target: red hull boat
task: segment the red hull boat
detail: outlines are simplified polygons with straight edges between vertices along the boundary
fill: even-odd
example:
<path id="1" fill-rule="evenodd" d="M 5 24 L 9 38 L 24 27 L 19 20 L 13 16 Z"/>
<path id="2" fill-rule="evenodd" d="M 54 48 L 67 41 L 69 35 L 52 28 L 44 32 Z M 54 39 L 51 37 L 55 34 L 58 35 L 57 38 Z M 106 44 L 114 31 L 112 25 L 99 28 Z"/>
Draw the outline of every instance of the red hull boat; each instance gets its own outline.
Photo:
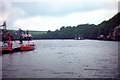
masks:
<path id="1" fill-rule="evenodd" d="M 10 53 L 14 50 L 12 48 L 6 47 L 7 48 L 2 48 L 2 50 L 1 49 L 0 51 L 2 51 L 2 55 L 3 54 L 8 53 Z"/>
<path id="2" fill-rule="evenodd" d="M 1 24 L 0 27 L 3 27 L 2 31 L 1 29 L 2 33 L 3 34 L 0 34 L 1 37 L 2 35 L 2 39 L 3 43 L 1 47 L 0 45 L 0 55 L 3 54 L 11 53 L 15 52 L 24 51 L 30 51 L 35 49 L 35 45 L 33 44 L 29 44 L 29 40 L 30 41 L 32 37 L 30 33 L 29 35 L 29 31 L 27 29 L 26 36 L 27 41 L 28 39 L 28 44 L 19 46 L 13 46 L 13 42 L 12 44 L 13 38 L 15 36 L 12 36 L 12 33 L 8 32 L 6 29 L 6 22 L 4 22 L 2 26 Z M 20 42 L 20 44 L 24 44 L 22 43 L 23 39 L 23 34 L 24 30 L 23 32 L 20 28 L 19 30 Z M 17 33 L 16 31 L 15 33 Z"/>
<path id="3" fill-rule="evenodd" d="M 20 50 L 20 48 L 18 47 L 16 48 L 12 48 L 14 49 L 8 48 L 4 48 L 0 49 L 0 53 L 2 50 L 2 54 L 12 53 L 15 52 L 19 52 Z"/>
<path id="4" fill-rule="evenodd" d="M 21 51 L 30 51 L 35 49 L 35 45 L 33 44 L 30 44 L 26 45 L 21 45 L 20 48 Z"/>

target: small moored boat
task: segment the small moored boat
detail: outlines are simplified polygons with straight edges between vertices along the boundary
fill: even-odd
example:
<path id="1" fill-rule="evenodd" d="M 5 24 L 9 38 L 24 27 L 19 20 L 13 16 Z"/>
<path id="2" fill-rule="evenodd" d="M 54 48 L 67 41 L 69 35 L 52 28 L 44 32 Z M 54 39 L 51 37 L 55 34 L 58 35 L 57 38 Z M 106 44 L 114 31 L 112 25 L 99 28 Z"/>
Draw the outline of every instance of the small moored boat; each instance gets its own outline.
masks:
<path id="1" fill-rule="evenodd" d="M 25 45 L 21 45 L 20 48 L 21 51 L 30 51 L 35 49 L 35 45 L 33 44 L 29 44 Z"/>
<path id="2" fill-rule="evenodd" d="M 21 45 L 20 48 L 21 51 L 30 51 L 35 49 L 35 45 L 30 43 L 31 38 L 32 37 L 28 35 L 30 35 L 28 30 L 27 29 L 27 33 L 26 36 L 27 34 L 26 39 L 28 42 L 26 45 Z"/>

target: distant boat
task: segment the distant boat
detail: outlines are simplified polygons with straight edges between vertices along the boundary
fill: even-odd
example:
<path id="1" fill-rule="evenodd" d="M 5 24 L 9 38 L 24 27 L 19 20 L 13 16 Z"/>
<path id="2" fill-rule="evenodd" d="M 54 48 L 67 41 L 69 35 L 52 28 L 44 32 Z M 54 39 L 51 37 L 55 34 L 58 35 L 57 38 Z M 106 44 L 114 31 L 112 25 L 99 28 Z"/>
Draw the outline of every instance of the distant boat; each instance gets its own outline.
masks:
<path id="1" fill-rule="evenodd" d="M 84 37 L 80 36 L 78 36 L 73 39 L 77 40 L 84 40 Z"/>

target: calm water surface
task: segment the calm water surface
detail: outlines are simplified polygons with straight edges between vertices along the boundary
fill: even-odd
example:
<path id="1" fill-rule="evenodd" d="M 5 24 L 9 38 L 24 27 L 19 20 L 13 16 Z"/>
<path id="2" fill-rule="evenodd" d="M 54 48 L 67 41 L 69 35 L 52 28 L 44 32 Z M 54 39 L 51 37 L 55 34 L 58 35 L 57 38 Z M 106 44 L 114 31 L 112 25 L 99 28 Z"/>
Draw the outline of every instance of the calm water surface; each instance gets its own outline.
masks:
<path id="1" fill-rule="evenodd" d="M 12 54 L 8 54 L 1 56 L 0 55 L 0 59 L 2 56 L 2 68 L 3 74 L 2 72 L 4 78 L 48 78 L 112 78 L 117 77 L 118 73 L 118 42 L 107 41 L 87 40 L 35 40 L 34 43 L 36 44 L 36 48 L 34 51 L 24 52 L 19 52 Z"/>

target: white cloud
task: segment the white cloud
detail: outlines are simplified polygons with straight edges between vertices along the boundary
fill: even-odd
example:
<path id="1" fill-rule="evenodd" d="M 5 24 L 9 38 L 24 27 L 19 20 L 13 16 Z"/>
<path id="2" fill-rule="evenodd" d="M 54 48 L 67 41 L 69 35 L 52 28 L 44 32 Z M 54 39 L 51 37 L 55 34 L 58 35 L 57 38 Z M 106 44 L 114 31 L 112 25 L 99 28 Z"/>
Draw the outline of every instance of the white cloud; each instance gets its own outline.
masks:
<path id="1" fill-rule="evenodd" d="M 63 16 L 59 17 L 47 16 L 37 16 L 23 19 L 19 19 L 15 21 L 14 26 L 18 26 L 23 29 L 25 30 L 29 29 L 30 30 L 39 30 L 41 31 L 54 30 L 58 29 L 63 26 L 75 26 L 79 24 L 91 23 L 92 24 L 96 23 L 96 24 L 100 23 L 104 20 L 107 20 L 113 16 L 113 14 L 117 13 L 117 10 L 109 10 L 101 9 L 103 10 L 92 11 L 94 12 L 80 13 L 82 12 L 73 13 Z M 19 27 L 16 27 L 17 30 L 17 28 Z"/>
<path id="2" fill-rule="evenodd" d="M 11 8 L 12 4 L 11 6 L 11 3 L 6 0 L 1 0 L 3 1 L 0 0 L 0 24 L 8 18 Z"/>
<path id="3" fill-rule="evenodd" d="M 6 27 L 11 28 L 15 29 L 14 28 L 13 23 L 15 23 L 13 22 L 20 18 L 25 17 L 23 16 L 27 13 L 25 11 L 20 8 L 14 7 L 12 7 L 11 12 L 10 10 L 9 15 L 6 20 L 8 26 Z"/>
<path id="4" fill-rule="evenodd" d="M 0 0 L 0 25 L 3 24 L 4 21 L 7 21 L 7 25 L 10 25 L 6 27 L 10 28 L 8 27 L 12 28 L 9 26 L 13 26 L 14 21 L 19 18 L 23 15 L 25 15 L 26 14 L 24 10 L 22 8 L 14 7 L 13 7 L 12 3 L 7 0 Z"/>
<path id="5" fill-rule="evenodd" d="M 70 1 L 66 0 L 65 1 L 63 0 L 50 0 L 46 1 L 40 0 L 42 2 L 15 2 L 15 3 L 13 2 L 14 5 L 12 6 L 22 8 L 25 12 L 26 10 L 27 15 L 30 16 L 42 15 L 43 16 L 47 15 L 58 16 L 68 14 L 72 12 L 77 12 L 82 11 L 80 12 L 85 12 L 101 9 L 116 9 L 118 8 L 117 4 L 119 3 L 115 2 L 112 2 L 107 0 L 109 2 L 105 2 L 106 0 L 104 1 L 94 0 L 90 1 L 86 0 L 88 1 L 84 0 L 86 1 L 81 0 L 83 1 L 79 0 L 68 0 Z"/>
<path id="6" fill-rule="evenodd" d="M 11 29 L 16 29 L 21 28 L 27 30 L 25 29 L 34 30 L 53 30 L 58 29 L 62 26 L 75 26 L 79 24 L 90 23 L 98 24 L 104 20 L 108 19 L 115 15 L 117 12 L 117 5 L 118 0 L 82 0 L 39 0 L 38 3 L 21 3 L 24 5 L 19 4 L 19 2 L 23 2 L 21 1 L 23 0 L 10 0 L 6 2 L 8 4 L 6 4 L 8 8 L 6 10 L 6 14 L 8 15 L 6 21 L 7 19 L 8 28 Z M 20 5 L 13 5 L 12 1 L 15 2 L 19 1 L 18 2 L 18 4 Z M 32 1 L 34 2 L 36 2 L 36 0 Z M 27 1 L 30 2 L 32 2 L 31 1 Z M 57 17 L 56 15 L 57 13 Z M 42 2 L 44 3 L 41 3 Z"/>

